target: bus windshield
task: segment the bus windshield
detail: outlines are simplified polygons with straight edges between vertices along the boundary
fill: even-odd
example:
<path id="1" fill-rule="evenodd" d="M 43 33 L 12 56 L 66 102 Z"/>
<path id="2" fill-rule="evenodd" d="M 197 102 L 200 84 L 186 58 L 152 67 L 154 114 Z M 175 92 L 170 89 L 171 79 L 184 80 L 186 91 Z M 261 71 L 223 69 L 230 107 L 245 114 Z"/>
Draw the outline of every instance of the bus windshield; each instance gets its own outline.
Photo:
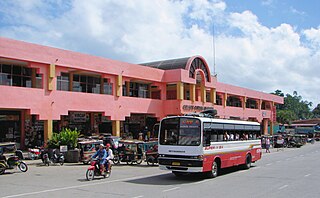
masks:
<path id="1" fill-rule="evenodd" d="M 200 145 L 201 139 L 200 127 L 200 123 L 201 123 L 199 119 L 191 118 L 167 118 L 169 119 L 165 119 L 161 122 L 160 131 L 160 135 L 159 140 L 160 144 L 165 145 L 169 145 L 190 146 L 196 146 Z"/>

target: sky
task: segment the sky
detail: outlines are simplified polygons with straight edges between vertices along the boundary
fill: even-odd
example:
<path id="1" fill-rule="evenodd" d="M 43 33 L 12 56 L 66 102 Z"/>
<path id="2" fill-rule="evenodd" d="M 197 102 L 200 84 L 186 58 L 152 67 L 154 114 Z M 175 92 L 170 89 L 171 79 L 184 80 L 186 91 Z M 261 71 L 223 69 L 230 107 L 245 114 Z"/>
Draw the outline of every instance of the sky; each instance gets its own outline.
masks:
<path id="1" fill-rule="evenodd" d="M 320 1 L 316 0 L 218 0 L 125 0 L 26 0 L 0 0 L 0 36 L 69 50 L 131 63 L 140 63 L 199 55 L 203 56 L 208 63 L 212 74 L 217 74 L 218 81 L 225 83 L 269 93 L 279 90 L 286 94 L 291 94 L 295 91 L 305 100 L 313 103 L 311 109 L 320 103 L 320 11 Z"/>

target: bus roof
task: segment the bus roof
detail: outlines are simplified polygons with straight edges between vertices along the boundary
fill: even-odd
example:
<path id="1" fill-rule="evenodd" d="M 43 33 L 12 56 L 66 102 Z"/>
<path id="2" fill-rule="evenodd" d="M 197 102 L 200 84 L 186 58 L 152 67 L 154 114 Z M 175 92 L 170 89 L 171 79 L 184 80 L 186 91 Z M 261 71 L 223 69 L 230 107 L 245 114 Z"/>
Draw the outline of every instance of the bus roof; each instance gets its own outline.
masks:
<path id="1" fill-rule="evenodd" d="M 249 125 L 253 125 L 260 126 L 260 123 L 251 121 L 235 120 L 222 119 L 214 118 L 203 117 L 193 116 L 170 116 L 163 119 L 172 118 L 196 118 L 202 121 L 203 122 L 213 122 L 217 123 L 232 124 Z"/>

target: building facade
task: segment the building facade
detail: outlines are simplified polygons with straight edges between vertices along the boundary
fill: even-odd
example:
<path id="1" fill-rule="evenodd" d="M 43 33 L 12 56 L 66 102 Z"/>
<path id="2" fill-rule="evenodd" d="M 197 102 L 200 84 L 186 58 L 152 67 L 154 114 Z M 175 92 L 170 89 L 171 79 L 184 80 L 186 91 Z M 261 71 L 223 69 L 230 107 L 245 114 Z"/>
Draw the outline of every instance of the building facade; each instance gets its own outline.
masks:
<path id="1" fill-rule="evenodd" d="M 53 131 L 57 132 L 64 127 L 76 128 L 86 135 L 104 133 L 111 133 L 117 136 L 127 135 L 136 138 L 139 132 L 147 126 L 149 130 L 163 117 L 171 115 L 181 115 L 186 113 L 199 112 L 206 109 L 217 109 L 217 117 L 229 119 L 254 120 L 263 124 L 265 134 L 268 126 L 275 122 L 275 104 L 283 104 L 283 98 L 278 96 L 231 85 L 218 82 L 216 77 L 212 76 L 207 63 L 203 57 L 199 56 L 140 64 L 133 64 L 79 53 L 0 37 L 0 142 L 13 141 L 19 143 L 21 148 L 34 145 L 40 145 L 50 137 Z"/>

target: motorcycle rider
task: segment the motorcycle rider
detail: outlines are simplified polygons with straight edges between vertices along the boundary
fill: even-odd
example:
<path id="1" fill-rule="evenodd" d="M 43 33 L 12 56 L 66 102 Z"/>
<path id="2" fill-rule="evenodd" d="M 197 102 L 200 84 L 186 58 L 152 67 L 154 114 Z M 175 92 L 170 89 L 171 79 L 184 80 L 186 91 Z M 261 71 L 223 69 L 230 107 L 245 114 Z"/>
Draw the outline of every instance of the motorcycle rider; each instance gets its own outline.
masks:
<path id="1" fill-rule="evenodd" d="M 100 170 L 102 175 L 106 173 L 103 172 L 105 172 L 105 168 L 104 165 L 106 164 L 106 160 L 108 153 L 104 147 L 104 146 L 105 145 L 101 144 L 100 143 L 99 148 L 95 154 L 91 157 L 93 159 L 97 157 L 99 158 Z"/>
<path id="2" fill-rule="evenodd" d="M 113 152 L 111 148 L 110 150 L 111 145 L 109 144 L 110 143 L 106 144 L 106 150 L 107 154 L 106 161 L 108 162 L 107 166 L 108 164 L 108 169 L 107 169 L 108 171 L 106 172 L 110 173 L 111 167 L 111 162 L 113 158 Z"/>

